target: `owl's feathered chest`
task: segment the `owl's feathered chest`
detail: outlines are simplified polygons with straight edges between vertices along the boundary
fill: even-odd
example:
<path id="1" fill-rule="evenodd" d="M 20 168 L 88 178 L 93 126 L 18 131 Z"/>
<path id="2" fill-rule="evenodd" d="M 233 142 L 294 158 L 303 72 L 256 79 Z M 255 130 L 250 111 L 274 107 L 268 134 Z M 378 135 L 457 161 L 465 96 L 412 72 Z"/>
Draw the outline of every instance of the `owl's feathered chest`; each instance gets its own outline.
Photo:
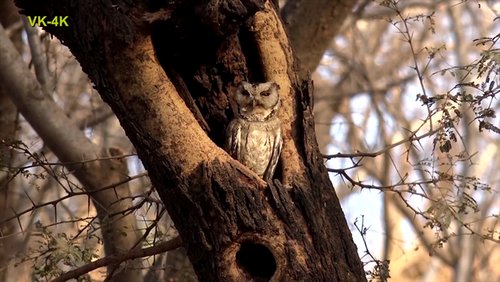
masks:
<path id="1" fill-rule="evenodd" d="M 261 176 L 265 174 L 271 162 L 277 161 L 279 150 L 281 146 L 281 128 L 279 118 L 274 118 L 264 122 L 250 121 L 240 118 L 236 118 L 229 124 L 229 130 L 231 135 L 229 147 L 229 151 L 231 155 L 245 165 L 249 167 Z"/>

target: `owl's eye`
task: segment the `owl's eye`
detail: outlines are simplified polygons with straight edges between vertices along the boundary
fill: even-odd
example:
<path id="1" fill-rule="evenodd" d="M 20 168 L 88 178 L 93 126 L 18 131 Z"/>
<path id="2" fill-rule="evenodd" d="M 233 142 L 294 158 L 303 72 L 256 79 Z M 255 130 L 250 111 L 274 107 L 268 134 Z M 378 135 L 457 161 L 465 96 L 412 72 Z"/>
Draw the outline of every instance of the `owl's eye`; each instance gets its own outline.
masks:
<path id="1" fill-rule="evenodd" d="M 263 96 L 267 96 L 265 97 L 270 96 L 271 93 L 268 91 L 263 92 L 260 94 Z"/>
<path id="2" fill-rule="evenodd" d="M 250 96 L 250 93 L 246 90 L 244 90 L 240 93 L 244 96 Z"/>

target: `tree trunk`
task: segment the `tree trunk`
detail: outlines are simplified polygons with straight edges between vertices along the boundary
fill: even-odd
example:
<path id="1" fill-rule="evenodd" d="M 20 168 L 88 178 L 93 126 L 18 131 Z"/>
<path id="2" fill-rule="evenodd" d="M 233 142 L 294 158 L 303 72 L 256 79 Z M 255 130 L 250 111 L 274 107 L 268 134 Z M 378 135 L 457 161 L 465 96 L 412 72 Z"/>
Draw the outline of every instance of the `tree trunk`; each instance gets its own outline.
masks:
<path id="1" fill-rule="evenodd" d="M 70 28 L 51 27 L 46 29 L 62 40 L 78 59 L 105 101 L 109 103 L 135 147 L 182 237 L 189 257 L 198 276 L 205 281 L 289 281 L 293 280 L 316 281 L 365 281 L 363 269 L 339 203 L 330 181 L 315 139 L 312 112 L 312 87 L 309 79 L 300 79 L 283 26 L 271 4 L 255 0 L 211 1 L 170 1 L 162 9 L 166 20 L 151 27 L 146 19 L 152 18 L 144 13 L 159 7 L 145 7 L 144 3 L 123 1 L 90 3 L 83 1 L 20 1 L 16 2 L 29 15 L 68 15 Z M 280 113 L 284 143 L 278 171 L 273 182 L 267 183 L 222 150 L 225 129 L 231 118 L 227 97 L 241 80 L 258 81 L 275 81 L 280 87 L 282 106 Z"/>

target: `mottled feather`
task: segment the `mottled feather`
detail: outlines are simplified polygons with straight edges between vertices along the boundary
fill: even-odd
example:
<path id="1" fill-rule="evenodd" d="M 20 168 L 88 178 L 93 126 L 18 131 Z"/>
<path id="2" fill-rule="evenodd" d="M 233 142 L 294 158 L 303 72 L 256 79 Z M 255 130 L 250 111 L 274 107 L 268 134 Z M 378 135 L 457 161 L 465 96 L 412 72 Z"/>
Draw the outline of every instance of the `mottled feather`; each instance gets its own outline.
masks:
<path id="1" fill-rule="evenodd" d="M 236 93 L 231 97 L 231 101 L 235 117 L 228 126 L 227 130 L 226 149 L 230 155 L 254 171 L 261 177 L 267 180 L 273 177 L 279 158 L 281 151 L 282 144 L 281 123 L 278 117 L 278 111 L 280 104 L 278 93 L 278 87 L 276 83 L 272 82 L 252 84 L 243 81 Z"/>

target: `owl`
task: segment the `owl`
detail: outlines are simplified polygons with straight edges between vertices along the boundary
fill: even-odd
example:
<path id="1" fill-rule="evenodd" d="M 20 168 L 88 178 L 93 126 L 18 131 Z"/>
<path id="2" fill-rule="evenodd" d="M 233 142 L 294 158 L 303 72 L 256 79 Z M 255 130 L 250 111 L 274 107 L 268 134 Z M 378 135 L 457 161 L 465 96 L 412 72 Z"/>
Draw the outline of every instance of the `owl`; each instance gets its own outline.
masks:
<path id="1" fill-rule="evenodd" d="M 235 118 L 228 124 L 225 148 L 228 153 L 233 157 L 252 170 L 265 180 L 270 180 L 274 173 L 281 152 L 282 144 L 281 124 L 278 115 L 278 110 L 280 106 L 280 99 L 278 93 L 278 86 L 275 82 L 255 83 L 242 82 L 235 93 L 230 98 Z"/>

